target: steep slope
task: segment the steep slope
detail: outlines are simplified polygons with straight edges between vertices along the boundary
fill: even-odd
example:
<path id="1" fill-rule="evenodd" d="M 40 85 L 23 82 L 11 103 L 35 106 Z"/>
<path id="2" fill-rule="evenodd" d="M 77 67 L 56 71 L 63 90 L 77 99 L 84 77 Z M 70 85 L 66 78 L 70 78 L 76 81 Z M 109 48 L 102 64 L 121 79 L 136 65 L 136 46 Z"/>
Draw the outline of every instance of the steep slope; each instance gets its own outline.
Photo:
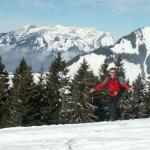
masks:
<path id="1" fill-rule="evenodd" d="M 66 61 L 70 60 L 75 57 L 84 53 L 87 52 L 91 51 L 100 47 L 108 46 L 113 45 L 113 40 L 110 34 L 109 33 L 105 33 L 97 29 L 93 28 L 70 27 L 66 27 L 58 25 L 57 26 L 49 27 L 38 27 L 31 25 L 29 25 L 11 32 L 5 33 L 0 33 L 0 55 L 2 55 L 7 68 L 9 71 L 13 71 L 19 62 L 22 57 L 25 57 L 29 63 L 32 67 L 34 71 L 39 71 L 40 66 L 42 66 L 47 70 L 50 63 L 53 59 L 58 51 L 60 51 Z"/>
<path id="2" fill-rule="evenodd" d="M 150 150 L 150 119 L 140 119 L 138 120 L 119 121 L 111 122 L 88 123 L 69 125 L 58 125 L 35 127 L 30 127 L 22 128 L 24 127 L 0 129 L 0 149 L 5 150 L 107 150 L 105 149 L 112 150 Z"/>

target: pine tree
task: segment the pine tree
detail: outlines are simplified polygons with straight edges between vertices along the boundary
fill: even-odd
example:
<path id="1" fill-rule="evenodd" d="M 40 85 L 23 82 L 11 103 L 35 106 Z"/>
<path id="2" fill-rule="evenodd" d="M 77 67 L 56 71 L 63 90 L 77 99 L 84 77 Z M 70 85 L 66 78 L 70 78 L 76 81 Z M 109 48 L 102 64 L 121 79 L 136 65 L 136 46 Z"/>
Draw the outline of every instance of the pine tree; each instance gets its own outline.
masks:
<path id="1" fill-rule="evenodd" d="M 141 118 L 145 117 L 145 107 L 144 109 L 145 105 L 144 106 L 145 102 L 145 97 L 146 93 L 145 89 L 145 85 L 140 74 L 139 74 L 137 78 L 133 84 L 134 91 L 133 93 L 132 100 L 131 104 L 132 102 L 132 118 Z"/>
<path id="2" fill-rule="evenodd" d="M 125 78 L 125 71 L 124 66 L 123 59 L 121 54 L 118 54 L 116 57 L 116 61 L 114 62 L 116 70 L 116 71 L 117 76 L 121 76 L 124 80 Z"/>
<path id="3" fill-rule="evenodd" d="M 97 119 L 98 119 L 95 115 L 95 106 L 93 106 L 90 95 L 89 94 L 90 89 L 94 86 L 96 77 L 94 76 L 92 71 L 89 70 L 89 67 L 85 59 L 84 59 L 80 66 L 80 67 L 75 75 L 73 80 L 72 81 L 71 91 L 70 108 L 70 123 L 75 123 L 90 122 L 94 121 Z"/>
<path id="4" fill-rule="evenodd" d="M 108 66 L 109 66 L 108 62 L 108 58 L 106 56 L 106 59 L 105 59 L 103 64 L 100 66 L 99 73 L 99 77 L 101 82 L 105 80 L 105 78 L 109 75 Z"/>
<path id="5" fill-rule="evenodd" d="M 32 110 L 31 108 L 29 119 L 30 125 L 41 125 L 45 124 L 44 120 L 44 116 L 43 111 L 45 107 L 44 108 L 44 104 L 46 99 L 45 92 L 45 82 L 43 68 L 41 68 L 39 73 L 38 82 L 34 84 L 33 91 L 32 89 L 31 101 L 30 99 L 31 105 L 30 103 Z"/>
<path id="6" fill-rule="evenodd" d="M 24 126 L 33 125 L 30 119 L 33 114 L 32 115 L 33 109 L 33 105 L 32 107 L 33 101 L 33 93 L 35 85 L 33 81 L 33 75 L 32 77 L 31 67 L 28 66 L 24 58 L 23 58 L 20 63 L 18 68 L 16 70 L 14 74 L 14 78 L 12 79 L 13 85 L 12 89 L 11 90 L 11 95 L 13 112 L 13 116 L 12 120 L 13 126 Z"/>
<path id="7" fill-rule="evenodd" d="M 70 80 L 70 76 L 68 76 L 68 71 L 69 70 L 65 69 L 66 70 L 64 74 L 64 75 L 61 76 L 62 79 L 61 80 L 62 88 L 60 89 L 60 93 L 62 104 L 61 110 L 59 115 L 60 117 L 60 122 L 63 123 L 70 123 L 70 119 L 72 119 L 68 116 L 70 116 L 70 110 L 71 94 L 71 90 L 70 83 L 71 85 Z"/>
<path id="8" fill-rule="evenodd" d="M 132 99 L 132 95 L 131 91 L 130 93 L 126 90 L 122 95 L 119 100 L 119 104 L 120 114 L 120 119 L 127 120 L 127 119 L 131 119 L 132 117 L 131 118 L 132 110 L 132 104 L 131 103 Z M 130 83 L 128 82 L 127 82 L 128 84 Z"/>
<path id="9" fill-rule="evenodd" d="M 130 99 L 129 101 L 130 97 L 129 98 L 128 93 L 124 87 L 121 87 L 120 92 L 118 94 L 118 101 L 119 99 L 118 104 L 117 113 L 119 118 L 122 119 L 129 118 L 126 116 L 128 116 L 127 112 L 129 111 L 130 113 Z M 117 77 L 122 77 L 125 82 L 127 83 L 129 81 L 126 81 L 125 71 L 124 66 L 123 59 L 121 54 L 118 54 L 116 57 L 116 59 L 114 63 L 115 65 Z"/>
<path id="10" fill-rule="evenodd" d="M 62 104 L 65 96 L 66 88 L 68 84 L 68 78 L 66 77 L 68 72 L 67 68 L 66 67 L 66 63 L 62 58 L 60 53 L 59 52 L 56 58 L 55 58 L 50 67 L 49 72 L 46 77 L 46 99 L 45 106 L 46 106 L 43 113 L 44 113 L 45 118 L 44 119 L 47 124 L 57 124 L 61 122 L 62 121 L 60 116 L 62 108 Z"/>
<path id="11" fill-rule="evenodd" d="M 145 110 L 145 117 L 150 117 L 150 82 L 148 79 L 146 86 L 147 84 L 147 89 L 145 97 L 145 102 L 144 104 L 145 108 L 144 106 Z"/>
<path id="12" fill-rule="evenodd" d="M 108 120 L 109 116 L 109 98 L 108 91 L 108 87 L 105 87 L 95 94 L 95 102 L 96 102 L 99 109 L 98 114 L 100 122 L 101 121 Z M 104 61 L 104 62 L 100 67 L 99 72 L 99 76 L 100 80 L 99 83 L 101 83 L 109 76 L 108 65 L 109 67 L 108 63 L 108 59 L 107 57 Z"/>
<path id="13" fill-rule="evenodd" d="M 11 115 L 10 116 L 11 111 L 10 113 L 10 107 L 9 92 L 9 77 L 7 71 L 5 70 L 5 66 L 2 62 L 2 58 L 0 56 L 0 128 L 2 128 L 7 127 L 9 123 L 9 119 Z"/>

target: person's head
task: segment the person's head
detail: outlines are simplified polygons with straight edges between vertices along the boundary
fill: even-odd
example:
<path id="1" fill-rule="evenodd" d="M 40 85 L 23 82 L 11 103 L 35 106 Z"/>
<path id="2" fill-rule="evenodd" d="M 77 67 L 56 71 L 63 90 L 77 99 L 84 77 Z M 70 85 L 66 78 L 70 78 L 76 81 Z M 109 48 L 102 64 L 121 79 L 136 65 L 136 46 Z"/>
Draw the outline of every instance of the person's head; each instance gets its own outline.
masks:
<path id="1" fill-rule="evenodd" d="M 109 74 L 111 77 L 115 77 L 116 75 L 116 68 L 112 67 L 114 68 L 110 68 L 109 70 Z"/>

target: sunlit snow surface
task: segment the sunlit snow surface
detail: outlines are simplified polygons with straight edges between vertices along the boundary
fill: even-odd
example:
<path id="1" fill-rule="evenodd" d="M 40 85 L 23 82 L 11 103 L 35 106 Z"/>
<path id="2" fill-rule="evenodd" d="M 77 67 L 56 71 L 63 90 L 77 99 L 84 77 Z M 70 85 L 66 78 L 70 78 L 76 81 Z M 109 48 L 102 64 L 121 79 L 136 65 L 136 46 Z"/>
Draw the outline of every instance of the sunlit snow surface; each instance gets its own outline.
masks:
<path id="1" fill-rule="evenodd" d="M 150 150 L 150 119 L 140 119 L 138 120 L 120 121 L 110 122 L 90 123 L 86 124 L 66 125 L 54 125 L 50 126 L 32 127 L 22 128 L 24 127 L 0 129 L 0 150 Z"/>

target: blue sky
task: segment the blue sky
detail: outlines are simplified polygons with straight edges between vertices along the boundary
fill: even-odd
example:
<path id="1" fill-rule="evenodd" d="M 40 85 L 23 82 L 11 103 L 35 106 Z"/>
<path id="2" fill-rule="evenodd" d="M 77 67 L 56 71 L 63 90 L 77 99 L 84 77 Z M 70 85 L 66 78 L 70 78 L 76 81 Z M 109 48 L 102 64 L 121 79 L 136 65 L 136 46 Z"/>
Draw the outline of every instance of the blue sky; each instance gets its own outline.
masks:
<path id="1" fill-rule="evenodd" d="M 140 27 L 150 26 L 150 0 L 92 0 L 1 0 L 0 7 L 0 32 L 6 32 L 15 29 L 24 25 L 32 24 L 39 26 L 48 26 L 59 25 L 70 26 L 93 27 L 97 27 L 105 32 L 109 32 L 113 35 L 115 39 L 117 39 L 124 35 L 128 34 L 132 31 Z"/>

